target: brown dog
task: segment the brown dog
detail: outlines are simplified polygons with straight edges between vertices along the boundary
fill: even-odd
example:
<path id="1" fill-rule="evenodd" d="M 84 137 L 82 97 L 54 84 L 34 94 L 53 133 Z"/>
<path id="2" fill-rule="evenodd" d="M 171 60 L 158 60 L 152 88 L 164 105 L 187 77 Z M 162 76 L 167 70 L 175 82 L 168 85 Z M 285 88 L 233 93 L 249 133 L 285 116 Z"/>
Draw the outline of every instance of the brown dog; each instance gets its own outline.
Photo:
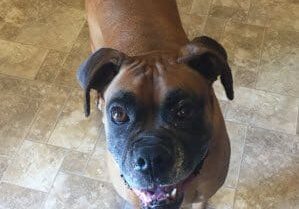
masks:
<path id="1" fill-rule="evenodd" d="M 228 65 L 226 52 L 220 44 L 208 37 L 199 37 L 190 42 L 187 38 L 181 24 L 176 5 L 174 0 L 86 0 L 86 6 L 93 54 L 83 63 L 78 71 L 78 79 L 85 92 L 85 112 L 88 117 L 90 110 L 90 90 L 95 89 L 98 93 L 104 122 L 107 141 L 110 177 L 117 192 L 134 208 L 177 209 L 195 201 L 205 203 L 222 185 L 227 175 L 230 153 L 229 141 L 222 115 L 211 84 L 220 76 L 228 98 L 233 100 L 233 88 L 231 71 Z M 102 35 L 104 40 L 105 46 L 100 45 Z"/>

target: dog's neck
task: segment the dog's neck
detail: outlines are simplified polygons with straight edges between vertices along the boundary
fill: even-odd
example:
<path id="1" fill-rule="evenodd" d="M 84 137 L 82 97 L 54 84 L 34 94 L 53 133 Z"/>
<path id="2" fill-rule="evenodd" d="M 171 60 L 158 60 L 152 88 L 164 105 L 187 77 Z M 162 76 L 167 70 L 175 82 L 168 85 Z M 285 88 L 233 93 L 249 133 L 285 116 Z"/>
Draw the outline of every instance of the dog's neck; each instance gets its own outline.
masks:
<path id="1" fill-rule="evenodd" d="M 187 43 L 187 37 L 182 27 L 175 0 L 100 0 L 97 5 L 100 19 L 100 25 L 105 45 L 105 46 L 117 49 L 129 55 L 135 55 L 155 50 L 177 50 L 182 46 Z"/>

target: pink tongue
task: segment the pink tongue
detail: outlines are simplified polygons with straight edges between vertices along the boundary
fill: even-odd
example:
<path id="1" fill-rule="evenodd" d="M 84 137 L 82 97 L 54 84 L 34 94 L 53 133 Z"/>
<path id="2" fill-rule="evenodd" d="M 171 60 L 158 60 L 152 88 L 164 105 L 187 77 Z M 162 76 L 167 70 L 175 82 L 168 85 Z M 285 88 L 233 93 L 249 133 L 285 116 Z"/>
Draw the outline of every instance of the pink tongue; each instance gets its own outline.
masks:
<path id="1" fill-rule="evenodd" d="M 147 194 L 145 193 L 147 192 L 143 192 L 139 190 L 133 189 L 133 190 L 135 193 L 139 198 L 145 205 L 149 204 L 152 200 L 151 196 Z"/>
<path id="2" fill-rule="evenodd" d="M 153 194 L 150 193 L 146 191 L 142 191 L 135 189 L 132 190 L 135 192 L 135 193 L 144 204 L 147 205 L 154 200 L 162 200 L 167 198 L 166 193 L 162 191 L 159 189 Z"/>

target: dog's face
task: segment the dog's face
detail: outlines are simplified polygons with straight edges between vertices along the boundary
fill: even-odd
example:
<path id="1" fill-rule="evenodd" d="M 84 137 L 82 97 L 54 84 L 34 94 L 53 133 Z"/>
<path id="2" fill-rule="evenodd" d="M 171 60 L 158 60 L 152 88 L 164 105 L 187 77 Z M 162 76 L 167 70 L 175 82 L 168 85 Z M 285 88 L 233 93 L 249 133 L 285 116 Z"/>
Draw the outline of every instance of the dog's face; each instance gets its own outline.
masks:
<path id="1" fill-rule="evenodd" d="M 216 42 L 206 37 L 201 37 L 183 48 L 181 53 L 166 53 L 158 52 L 136 57 L 129 57 L 112 49 L 102 49 L 94 54 L 89 60 L 83 64 L 79 70 L 79 79 L 86 92 L 86 113 L 89 114 L 89 91 L 92 87 L 100 93 L 108 148 L 118 166 L 125 183 L 135 192 L 146 208 L 179 208 L 184 196 L 184 188 L 199 171 L 201 167 L 208 150 L 209 141 L 212 137 L 213 125 L 212 120 L 214 95 L 211 84 L 220 74 L 228 96 L 231 100 L 233 96 L 230 70 L 226 62 L 226 54 L 222 47 Z"/>

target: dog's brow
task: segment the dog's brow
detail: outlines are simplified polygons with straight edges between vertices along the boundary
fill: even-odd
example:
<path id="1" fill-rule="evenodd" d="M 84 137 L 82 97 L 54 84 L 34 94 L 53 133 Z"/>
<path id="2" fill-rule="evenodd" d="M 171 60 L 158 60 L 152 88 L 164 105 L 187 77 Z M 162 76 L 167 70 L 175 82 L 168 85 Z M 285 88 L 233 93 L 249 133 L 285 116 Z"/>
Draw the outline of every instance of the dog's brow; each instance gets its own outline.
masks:
<path id="1" fill-rule="evenodd" d="M 186 91 L 182 89 L 174 89 L 176 90 L 172 90 L 167 93 L 163 102 L 161 106 L 161 108 L 168 108 L 175 104 L 181 100 L 188 100 L 194 102 L 198 102 L 201 104 L 205 103 L 204 102 L 204 100 L 203 96 L 199 96 L 194 93 L 191 93 Z"/>
<path id="2" fill-rule="evenodd" d="M 176 90 L 169 91 L 166 95 L 164 101 L 168 103 L 171 103 L 184 98 L 189 97 L 190 97 L 190 94 L 181 89 L 174 89 Z"/>
<path id="3" fill-rule="evenodd" d="M 109 104 L 109 105 L 113 103 L 120 102 L 124 104 L 134 104 L 136 101 L 136 97 L 134 93 L 132 92 L 124 91 L 120 91 L 118 92 L 110 99 Z"/>

